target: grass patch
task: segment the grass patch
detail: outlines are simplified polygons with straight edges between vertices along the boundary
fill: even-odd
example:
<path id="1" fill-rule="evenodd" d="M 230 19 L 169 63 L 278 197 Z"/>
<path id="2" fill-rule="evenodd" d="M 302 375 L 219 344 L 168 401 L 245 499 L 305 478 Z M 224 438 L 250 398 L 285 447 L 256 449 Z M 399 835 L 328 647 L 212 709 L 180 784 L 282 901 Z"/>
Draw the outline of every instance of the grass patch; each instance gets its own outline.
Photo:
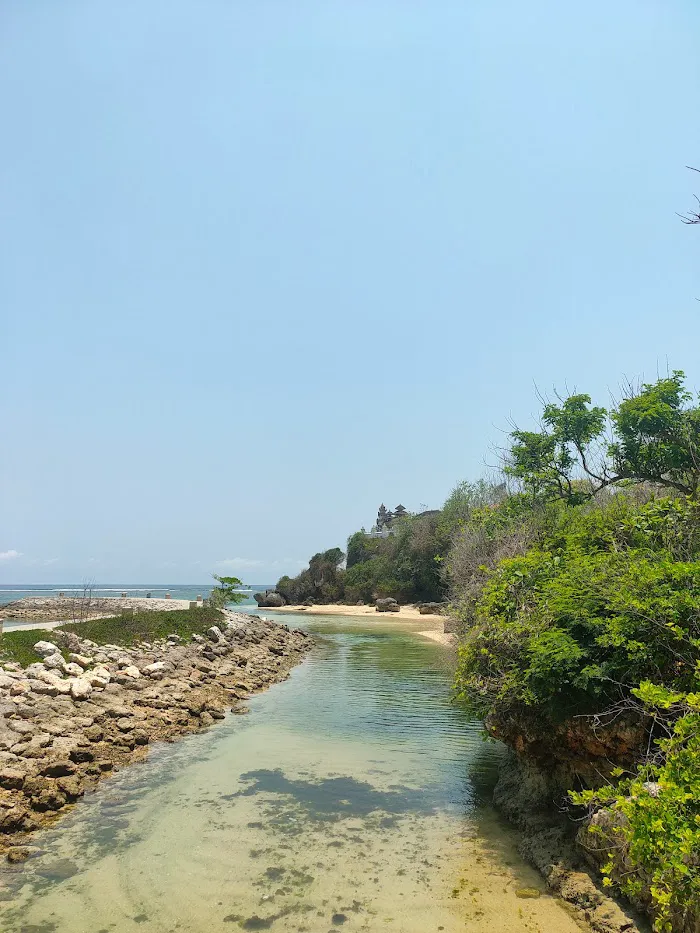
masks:
<path id="1" fill-rule="evenodd" d="M 187 640 L 194 634 L 202 634 L 211 626 L 221 624 L 224 619 L 223 614 L 217 609 L 205 607 L 191 609 L 168 611 L 142 611 L 130 616 L 126 615 L 64 624 L 56 631 L 73 632 L 81 638 L 92 640 L 98 644 L 111 644 L 128 646 L 141 641 L 149 642 L 165 638 L 171 634 L 176 634 Z"/>
<path id="2" fill-rule="evenodd" d="M 33 649 L 33 645 L 42 640 L 52 641 L 52 632 L 48 630 L 20 630 L 4 633 L 0 637 L 0 659 L 4 662 L 18 662 L 23 668 L 42 659 Z"/>

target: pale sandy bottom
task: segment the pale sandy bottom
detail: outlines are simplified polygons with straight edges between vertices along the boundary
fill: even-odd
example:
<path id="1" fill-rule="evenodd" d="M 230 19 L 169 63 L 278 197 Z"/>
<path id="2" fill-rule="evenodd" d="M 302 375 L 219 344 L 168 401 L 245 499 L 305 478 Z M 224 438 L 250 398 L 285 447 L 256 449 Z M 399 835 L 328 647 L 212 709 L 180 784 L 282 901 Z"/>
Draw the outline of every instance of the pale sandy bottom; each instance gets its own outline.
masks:
<path id="1" fill-rule="evenodd" d="M 25 883 L 1 927 L 7 933 L 38 929 L 59 933 L 167 933 L 227 933 L 240 928 L 282 931 L 377 930 L 404 933 L 469 931 L 571 933 L 579 928 L 559 902 L 544 894 L 538 899 L 520 899 L 515 892 L 527 886 L 542 889 L 541 879 L 518 859 L 512 837 L 493 820 L 483 818 L 467 825 L 457 812 L 420 812 L 392 798 L 398 786 L 404 788 L 407 765 L 420 781 L 421 763 L 364 757 L 360 748 L 306 742 L 302 762 L 286 735 L 266 729 L 256 737 L 250 732 L 242 747 L 220 741 L 212 755 L 171 754 L 171 777 L 159 787 L 154 763 L 146 764 L 138 778 L 117 779 L 87 805 L 92 811 L 45 836 L 52 855 L 47 867 L 74 864 L 81 870 L 71 878 L 37 888 Z M 328 812 L 343 800 L 304 803 L 304 794 L 358 771 L 369 782 L 380 809 L 344 818 Z M 241 755 L 256 772 L 280 761 L 269 747 L 285 750 L 285 772 L 240 780 Z M 276 782 L 293 793 L 282 798 L 271 788 Z M 359 791 L 349 783 L 349 799 Z"/>

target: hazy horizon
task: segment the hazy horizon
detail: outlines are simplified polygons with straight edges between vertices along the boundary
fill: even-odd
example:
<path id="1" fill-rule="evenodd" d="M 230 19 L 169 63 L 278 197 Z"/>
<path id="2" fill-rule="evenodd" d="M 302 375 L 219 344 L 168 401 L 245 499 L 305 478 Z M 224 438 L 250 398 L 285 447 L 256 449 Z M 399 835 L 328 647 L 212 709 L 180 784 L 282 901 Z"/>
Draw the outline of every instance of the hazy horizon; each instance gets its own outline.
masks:
<path id="1" fill-rule="evenodd" d="M 578 389 L 604 405 L 624 378 L 650 380 L 668 368 L 686 370 L 689 387 L 699 389 L 700 231 L 679 222 L 700 187 L 700 127 L 693 117 L 700 78 L 698 3 L 636 0 L 575 6 L 554 2 L 310 2 L 223 3 L 219 1 L 10 3 L 1 8 L 0 92 L 5 132 L 0 158 L 0 324 L 4 378 L 0 412 L 5 450 L 0 462 L 0 582 L 20 584 L 87 579 L 203 583 L 215 572 L 272 582 L 373 521 L 379 505 L 438 508 L 457 481 L 482 476 L 512 422 L 527 428 L 538 413 L 537 391 Z"/>

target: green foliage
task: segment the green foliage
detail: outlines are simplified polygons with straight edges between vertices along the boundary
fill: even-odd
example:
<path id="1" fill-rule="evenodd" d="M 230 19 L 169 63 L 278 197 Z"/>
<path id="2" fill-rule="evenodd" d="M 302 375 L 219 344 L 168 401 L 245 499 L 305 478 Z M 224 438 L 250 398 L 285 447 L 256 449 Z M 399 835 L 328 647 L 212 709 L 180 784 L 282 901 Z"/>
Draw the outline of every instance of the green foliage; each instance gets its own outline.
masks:
<path id="1" fill-rule="evenodd" d="M 17 630 L 9 632 L 5 632 L 0 635 L 0 658 L 4 661 L 18 662 L 23 668 L 42 659 L 34 652 L 33 645 L 52 636 L 49 630 Z M 66 653 L 62 652 L 67 659 Z"/>
<path id="2" fill-rule="evenodd" d="M 353 533 L 348 539 L 347 546 L 347 559 L 346 564 L 348 571 L 357 564 L 367 561 L 385 552 L 386 548 L 385 543 L 387 539 L 370 537 L 363 531 Z"/>
<path id="3" fill-rule="evenodd" d="M 484 589 L 494 570 L 502 560 L 525 554 L 528 548 L 542 541 L 556 524 L 560 507 L 556 502 L 546 505 L 523 494 L 508 496 L 497 504 L 475 509 L 470 513 L 469 520 L 460 527 L 454 536 L 445 563 L 445 577 L 449 584 L 452 615 L 460 621 L 463 628 L 474 625 L 478 604 Z"/>
<path id="4" fill-rule="evenodd" d="M 343 597 L 345 572 L 340 566 L 345 558 L 343 551 L 337 547 L 318 553 L 311 558 L 308 568 L 294 578 L 284 575 L 278 582 L 276 588 L 289 604 L 299 604 L 308 599 L 327 603 L 340 601 Z"/>
<path id="5" fill-rule="evenodd" d="M 525 722 L 540 730 L 581 716 L 613 723 L 621 712 L 648 726 L 649 743 L 620 750 L 623 762 L 635 754 L 637 763 L 618 784 L 571 794 L 576 803 L 604 809 L 589 826 L 599 852 L 610 854 L 604 870 L 607 880 L 650 911 L 657 931 L 694 930 L 700 923 L 700 512 L 696 497 L 700 481 L 700 408 L 685 387 L 683 373 L 678 372 L 633 391 L 609 412 L 592 405 L 590 397 L 576 394 L 544 407 L 541 431 L 514 431 L 506 469 L 524 491 L 490 507 L 471 509 L 459 523 L 446 561 L 453 607 L 464 627 L 457 678 L 458 692 L 497 726 Z M 581 779 L 595 781 L 594 773 L 582 769 Z M 674 495 L 655 499 L 661 486 Z"/>
<path id="6" fill-rule="evenodd" d="M 654 929 L 661 932 L 694 928 L 700 919 L 700 737 L 700 693 L 680 693 L 645 681 L 634 692 L 644 703 L 653 717 L 664 722 L 671 735 L 659 741 L 652 760 L 642 765 L 634 776 L 596 791 L 579 792 L 571 795 L 574 803 L 610 810 L 613 833 L 602 833 L 598 822 L 593 821 L 588 828 L 592 846 L 608 849 L 608 861 L 604 867 L 605 883 L 616 886 L 625 894 L 635 899 L 648 900 L 654 919 Z"/>
<path id="7" fill-rule="evenodd" d="M 396 568 L 393 560 L 387 555 L 380 555 L 356 564 L 345 573 L 345 598 L 347 602 L 353 603 L 362 600 L 368 602 L 379 597 L 386 597 L 391 596 L 404 603 L 410 598 L 412 591 L 411 585 L 405 581 L 398 580 L 395 576 Z"/>
<path id="8" fill-rule="evenodd" d="M 620 476 L 655 482 L 671 486 L 688 495 L 695 496 L 700 478 L 700 407 L 688 407 L 693 400 L 692 394 L 684 389 L 684 373 L 677 371 L 668 378 L 659 380 L 653 384 L 645 384 L 640 392 L 625 399 L 611 415 L 617 441 L 609 447 L 615 469 Z"/>
<path id="9" fill-rule="evenodd" d="M 294 578 L 282 577 L 276 589 L 292 604 L 311 598 L 321 602 L 340 601 L 355 603 L 360 600 L 368 602 L 380 597 L 392 597 L 403 603 L 419 601 L 442 601 L 445 597 L 447 588 L 445 562 L 455 537 L 469 522 L 473 512 L 504 500 L 505 488 L 482 480 L 475 483 L 462 482 L 455 487 L 441 510 L 414 515 L 398 509 L 392 524 L 392 533 L 386 537 L 372 537 L 359 530 L 350 536 L 347 543 L 347 571 L 333 570 L 335 559 L 344 557 L 339 549 L 313 556 L 308 569 Z"/>
<path id="10" fill-rule="evenodd" d="M 601 709 L 648 678 L 681 690 L 688 688 L 700 650 L 700 563 L 696 557 L 695 506 L 663 499 L 635 508 L 617 495 L 601 507 L 560 512 L 541 541 L 521 556 L 505 559 L 489 574 L 477 604 L 477 620 L 460 647 L 459 689 L 482 708 L 505 711 L 522 705 L 543 708 L 557 718 Z M 681 560 L 667 547 L 669 541 L 689 559 Z"/>
<path id="11" fill-rule="evenodd" d="M 671 376 L 633 391 L 611 411 L 592 406 L 590 396 L 582 394 L 570 396 L 559 403 L 546 403 L 542 416 L 542 428 L 539 432 L 516 430 L 511 433 L 512 443 L 507 460 L 506 473 L 520 481 L 533 496 L 564 499 L 573 504 L 588 500 L 601 489 L 623 482 L 651 483 L 673 489 L 694 498 L 700 483 L 700 406 L 691 404 L 694 396 L 684 389 L 684 374 L 677 370 Z M 612 432 L 613 443 L 605 445 L 604 434 L 608 427 Z"/>
<path id="12" fill-rule="evenodd" d="M 209 598 L 209 604 L 215 608 L 222 608 L 231 603 L 238 604 L 246 599 L 246 594 L 239 591 L 241 586 L 243 586 L 242 581 L 236 577 L 226 577 L 213 574 L 213 578 L 219 583 L 219 586 L 213 588 L 210 593 Z"/>
<path id="13" fill-rule="evenodd" d="M 440 536 L 450 541 L 456 533 L 467 526 L 475 510 L 480 509 L 496 504 L 505 498 L 505 488 L 503 484 L 495 485 L 482 479 L 475 482 L 462 481 L 455 486 L 443 505 L 438 522 L 438 532 Z"/>
<path id="14" fill-rule="evenodd" d="M 225 617 L 218 609 L 210 607 L 199 607 L 194 609 L 166 611 L 145 611 L 136 613 L 132 616 L 121 616 L 96 619 L 75 623 L 65 624 L 55 631 L 73 632 L 81 638 L 89 639 L 99 644 L 131 645 L 137 642 L 166 638 L 171 634 L 177 634 L 184 639 L 190 638 L 192 634 L 202 634 L 213 625 L 220 625 Z M 45 634 L 35 632 L 35 641 Z"/>

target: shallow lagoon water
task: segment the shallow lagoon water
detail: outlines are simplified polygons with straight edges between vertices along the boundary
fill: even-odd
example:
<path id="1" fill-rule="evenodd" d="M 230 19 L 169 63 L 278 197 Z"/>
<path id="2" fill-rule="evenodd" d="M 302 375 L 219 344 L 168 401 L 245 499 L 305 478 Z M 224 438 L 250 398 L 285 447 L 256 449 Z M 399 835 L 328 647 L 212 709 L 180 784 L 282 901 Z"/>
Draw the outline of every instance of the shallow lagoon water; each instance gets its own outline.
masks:
<path id="1" fill-rule="evenodd" d="M 250 715 L 230 717 L 207 732 L 152 749 L 149 759 L 112 777 L 49 830 L 37 835 L 42 857 L 3 870 L 0 929 L 7 933 L 229 933 L 239 930 L 305 931 L 364 930 L 409 933 L 538 930 L 567 933 L 578 928 L 560 903 L 547 896 L 522 901 L 515 892 L 524 887 L 541 887 L 538 877 L 518 860 L 511 835 L 498 824 L 487 803 L 500 750 L 483 741 L 479 725 L 450 701 L 450 671 L 446 649 L 415 634 L 416 625 L 316 616 L 297 620 L 318 636 L 315 649 L 289 680 L 250 700 Z"/>

